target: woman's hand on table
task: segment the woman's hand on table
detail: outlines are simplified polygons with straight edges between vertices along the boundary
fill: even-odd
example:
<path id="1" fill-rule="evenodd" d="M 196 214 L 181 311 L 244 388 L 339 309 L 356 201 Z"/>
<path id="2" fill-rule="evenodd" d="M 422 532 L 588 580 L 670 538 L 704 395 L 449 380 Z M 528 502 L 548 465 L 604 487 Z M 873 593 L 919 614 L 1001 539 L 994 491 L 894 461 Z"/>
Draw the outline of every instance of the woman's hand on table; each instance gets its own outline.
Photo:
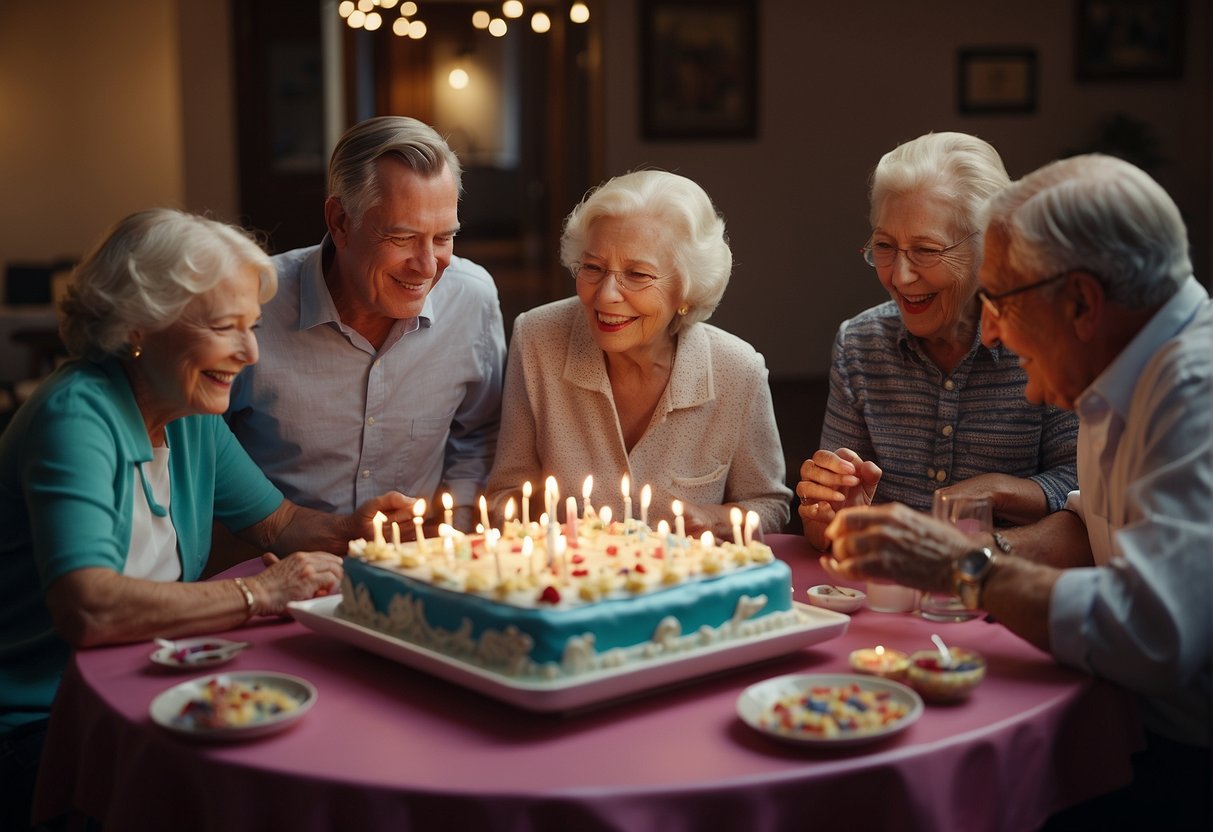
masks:
<path id="1" fill-rule="evenodd" d="M 838 511 L 845 507 L 870 505 L 882 474 L 881 469 L 873 462 L 864 460 L 850 448 L 840 448 L 834 453 L 822 448 L 802 464 L 800 472 L 801 479 L 795 490 L 800 502 L 798 513 L 802 522 L 805 536 L 813 547 L 824 552 L 829 548 L 830 542 L 826 535 L 826 528 L 834 519 Z"/>
<path id="2" fill-rule="evenodd" d="M 884 505 L 845 508 L 838 512 L 825 531 L 826 537 L 832 544 L 832 556 L 821 557 L 822 566 L 836 578 L 847 580 L 883 579 L 924 590 L 952 592 L 954 563 L 975 546 L 972 539 L 952 526 L 897 502 Z"/>
<path id="3" fill-rule="evenodd" d="M 1050 513 L 1046 497 L 1040 485 L 1031 479 L 1015 477 L 1007 474 L 991 473 L 976 476 L 940 489 L 935 493 L 966 496 L 989 496 L 991 500 L 995 519 L 1015 525 L 1024 525 L 1038 521 Z"/>
<path id="4" fill-rule="evenodd" d="M 304 600 L 331 594 L 339 590 L 343 574 L 341 557 L 325 552 L 306 552 L 300 551 L 281 559 L 271 553 L 265 553 L 261 558 L 267 568 L 263 572 L 244 580 L 255 598 L 254 611 L 259 615 L 281 615 L 286 613 L 288 602 Z"/>

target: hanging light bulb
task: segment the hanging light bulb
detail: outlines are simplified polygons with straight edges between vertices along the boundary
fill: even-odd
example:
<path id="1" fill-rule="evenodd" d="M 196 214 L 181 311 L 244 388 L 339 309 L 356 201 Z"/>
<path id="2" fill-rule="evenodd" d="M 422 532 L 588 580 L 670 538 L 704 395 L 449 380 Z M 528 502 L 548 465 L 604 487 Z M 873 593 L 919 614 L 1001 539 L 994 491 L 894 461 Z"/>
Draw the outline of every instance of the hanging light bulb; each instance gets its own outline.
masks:
<path id="1" fill-rule="evenodd" d="M 374 31 L 378 29 L 382 26 L 382 16 L 377 12 L 368 13 L 363 27 L 368 31 Z"/>
<path id="2" fill-rule="evenodd" d="M 424 38 L 428 30 L 426 24 L 419 20 L 412 20 L 409 25 L 408 37 L 412 39 L 420 39 Z"/>
<path id="3" fill-rule="evenodd" d="M 351 14 L 356 8 L 355 3 L 351 0 L 343 0 L 338 7 L 338 14 L 344 19 L 348 19 Z"/>
<path id="4" fill-rule="evenodd" d="M 361 29 L 367 17 L 364 12 L 355 9 L 347 19 L 347 25 L 355 29 Z"/>
<path id="5" fill-rule="evenodd" d="M 518 0 L 505 0 L 502 5 L 502 12 L 505 17 L 513 19 L 521 17 L 524 11 L 523 4 Z"/>
<path id="6" fill-rule="evenodd" d="M 531 19 L 531 27 L 534 32 L 539 33 L 545 33 L 549 31 L 551 27 L 551 21 L 548 15 L 543 12 L 535 12 Z"/>
<path id="7" fill-rule="evenodd" d="M 581 24 L 587 22 L 590 16 L 590 12 L 588 6 L 582 2 L 574 2 L 570 8 L 569 13 L 570 20 L 575 23 Z"/>
<path id="8" fill-rule="evenodd" d="M 501 18 L 493 18 L 489 24 L 488 30 L 491 35 L 495 37 L 503 37 L 506 33 L 508 28 L 506 22 Z"/>
<path id="9" fill-rule="evenodd" d="M 379 4 L 381 8 L 388 9 L 394 8 L 399 0 L 378 0 L 378 4 Z"/>
<path id="10" fill-rule="evenodd" d="M 491 20 L 490 14 L 486 11 L 482 10 L 477 10 L 472 16 L 472 24 L 475 29 L 482 30 L 488 28 Z"/>
<path id="11" fill-rule="evenodd" d="M 417 3 L 407 0 L 401 5 L 400 12 L 401 15 L 407 17 L 413 17 L 417 14 L 418 8 Z"/>
<path id="12" fill-rule="evenodd" d="M 464 89 L 469 85 L 470 79 L 468 72 L 461 67 L 456 67 L 449 72 L 448 79 L 448 83 L 453 89 L 460 90 Z"/>
<path id="13" fill-rule="evenodd" d="M 399 17 L 392 23 L 392 30 L 395 35 L 400 37 L 404 37 L 408 36 L 410 23 L 408 19 L 403 17 Z"/>
<path id="14" fill-rule="evenodd" d="M 357 10 L 366 14 L 370 12 L 375 8 L 373 0 L 358 0 L 357 5 Z"/>

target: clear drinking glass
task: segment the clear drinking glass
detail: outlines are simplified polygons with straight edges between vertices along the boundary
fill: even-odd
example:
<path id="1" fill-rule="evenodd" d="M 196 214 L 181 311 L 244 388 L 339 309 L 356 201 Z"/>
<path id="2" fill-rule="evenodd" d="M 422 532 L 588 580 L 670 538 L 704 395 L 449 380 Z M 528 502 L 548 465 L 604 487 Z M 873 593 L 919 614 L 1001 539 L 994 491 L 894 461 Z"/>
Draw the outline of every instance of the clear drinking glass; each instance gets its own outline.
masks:
<path id="1" fill-rule="evenodd" d="M 992 532 L 992 500 L 987 496 L 975 496 L 955 495 L 937 491 L 934 495 L 932 514 L 935 518 L 951 524 L 966 533 Z M 958 596 L 953 593 L 924 592 L 920 604 L 920 614 L 925 619 L 944 622 L 969 620 L 979 615 L 978 611 L 966 609 Z"/>

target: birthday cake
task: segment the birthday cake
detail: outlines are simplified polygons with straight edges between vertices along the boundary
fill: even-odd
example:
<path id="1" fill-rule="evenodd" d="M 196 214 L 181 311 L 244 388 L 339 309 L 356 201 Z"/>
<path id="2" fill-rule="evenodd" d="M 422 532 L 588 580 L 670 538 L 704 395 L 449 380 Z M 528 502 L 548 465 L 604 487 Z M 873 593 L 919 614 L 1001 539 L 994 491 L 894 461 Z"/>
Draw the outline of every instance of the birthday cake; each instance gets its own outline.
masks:
<path id="1" fill-rule="evenodd" d="M 557 679 L 649 661 L 728 641 L 752 638 L 802 623 L 792 603 L 790 570 L 765 544 L 756 541 L 740 544 L 651 532 L 637 523 L 582 524 L 580 529 L 515 525 L 472 537 L 448 530 L 441 539 L 418 542 L 351 541 L 338 616 L 385 634 L 514 678 Z"/>

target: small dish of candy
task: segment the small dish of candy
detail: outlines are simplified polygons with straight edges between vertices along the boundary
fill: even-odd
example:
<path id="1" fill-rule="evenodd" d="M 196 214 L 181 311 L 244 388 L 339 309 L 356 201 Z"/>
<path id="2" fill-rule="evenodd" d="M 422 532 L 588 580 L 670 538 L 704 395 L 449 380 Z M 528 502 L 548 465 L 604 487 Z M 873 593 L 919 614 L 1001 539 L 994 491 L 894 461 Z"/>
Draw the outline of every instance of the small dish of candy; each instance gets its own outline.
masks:
<path id="1" fill-rule="evenodd" d="M 242 651 L 251 646 L 248 642 L 239 642 L 213 637 L 198 637 L 170 641 L 163 639 L 156 639 L 157 649 L 150 656 L 151 661 L 162 666 L 178 669 L 195 669 L 223 664 L 229 661 Z"/>
<path id="2" fill-rule="evenodd" d="M 950 647 L 947 655 L 936 650 L 921 650 L 911 654 L 905 680 L 926 700 L 935 703 L 960 701 L 966 698 L 985 676 L 986 666 L 984 658 L 975 651 L 960 647 Z"/>

